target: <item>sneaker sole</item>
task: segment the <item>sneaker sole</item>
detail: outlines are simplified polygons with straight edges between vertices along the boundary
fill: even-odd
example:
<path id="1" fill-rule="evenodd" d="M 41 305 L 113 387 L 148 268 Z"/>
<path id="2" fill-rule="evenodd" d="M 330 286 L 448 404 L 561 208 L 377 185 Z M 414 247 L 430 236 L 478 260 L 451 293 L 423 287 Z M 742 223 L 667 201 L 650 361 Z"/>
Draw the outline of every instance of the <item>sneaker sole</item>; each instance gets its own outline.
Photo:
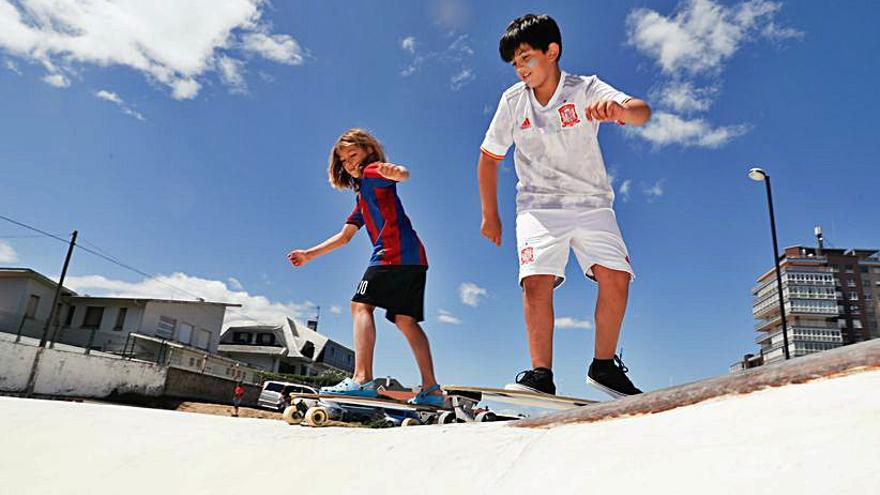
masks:
<path id="1" fill-rule="evenodd" d="M 520 391 L 540 394 L 552 396 L 555 396 L 555 394 L 545 392 L 529 387 L 519 384 L 506 384 L 504 387 L 505 390 L 516 391 Z"/>
<path id="2" fill-rule="evenodd" d="M 625 394 L 605 386 L 587 376 L 586 379 L 586 383 L 591 386 L 607 394 L 615 399 L 631 396 L 629 394 Z"/>

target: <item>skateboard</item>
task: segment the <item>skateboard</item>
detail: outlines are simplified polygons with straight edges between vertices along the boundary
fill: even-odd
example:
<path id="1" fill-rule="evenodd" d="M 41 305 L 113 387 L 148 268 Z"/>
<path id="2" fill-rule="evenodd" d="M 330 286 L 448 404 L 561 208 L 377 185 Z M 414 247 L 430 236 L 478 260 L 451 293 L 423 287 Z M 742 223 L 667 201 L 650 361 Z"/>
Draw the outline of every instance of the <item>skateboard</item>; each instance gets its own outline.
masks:
<path id="1" fill-rule="evenodd" d="M 388 396 L 368 397 L 322 394 L 291 394 L 291 405 L 283 412 L 283 418 L 289 425 L 300 424 L 307 426 L 318 426 L 339 425 L 339 423 L 380 425 L 387 426 L 407 426 L 437 424 L 448 424 L 460 422 L 483 422 L 521 419 L 518 417 L 496 414 L 488 409 L 476 407 L 479 400 L 465 394 L 449 395 L 446 407 L 415 405 Z"/>
<path id="2" fill-rule="evenodd" d="M 553 395 L 536 392 L 495 388 L 448 385 L 442 387 L 449 397 L 466 397 L 479 403 L 487 400 L 506 403 L 513 405 L 545 409 L 562 410 L 600 403 L 597 401 L 565 396 Z"/>
<path id="3" fill-rule="evenodd" d="M 324 394 L 292 394 L 290 407 L 286 408 L 282 416 L 286 423 L 317 427 L 335 425 L 339 427 L 339 423 L 379 426 L 409 426 L 440 423 L 449 423 L 454 417 L 451 411 L 441 408 L 409 404 L 403 401 L 381 397 L 365 397 Z"/>

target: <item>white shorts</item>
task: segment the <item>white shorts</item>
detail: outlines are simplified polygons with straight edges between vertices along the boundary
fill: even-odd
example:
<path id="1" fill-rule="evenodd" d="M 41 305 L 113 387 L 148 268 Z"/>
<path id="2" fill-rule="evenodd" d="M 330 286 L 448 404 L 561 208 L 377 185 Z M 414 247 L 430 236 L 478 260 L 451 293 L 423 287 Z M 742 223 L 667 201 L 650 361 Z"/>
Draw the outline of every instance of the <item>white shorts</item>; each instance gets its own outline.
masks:
<path id="1" fill-rule="evenodd" d="M 519 284 L 526 277 L 534 275 L 556 275 L 556 288 L 564 282 L 565 270 L 569 256 L 569 249 L 573 249 L 583 273 L 594 281 L 592 267 L 597 264 L 610 269 L 628 272 L 633 280 L 635 276 L 629 260 L 628 252 L 619 229 L 614 211 L 610 207 L 590 210 L 530 210 L 519 213 L 516 220 L 516 230 L 519 265 Z"/>

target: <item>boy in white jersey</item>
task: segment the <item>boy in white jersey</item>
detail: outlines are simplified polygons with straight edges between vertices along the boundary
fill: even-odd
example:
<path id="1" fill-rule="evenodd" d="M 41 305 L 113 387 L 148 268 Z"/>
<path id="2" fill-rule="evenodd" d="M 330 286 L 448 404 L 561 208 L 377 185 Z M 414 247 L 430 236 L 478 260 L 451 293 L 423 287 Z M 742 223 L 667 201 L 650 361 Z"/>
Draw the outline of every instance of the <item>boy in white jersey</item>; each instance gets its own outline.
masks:
<path id="1" fill-rule="evenodd" d="M 607 177 L 597 138 L 600 121 L 642 126 L 650 117 L 651 110 L 644 101 L 628 96 L 593 76 L 574 76 L 561 71 L 558 64 L 562 49 L 561 34 L 555 21 L 547 15 L 527 15 L 513 20 L 499 42 L 500 58 L 513 65 L 521 81 L 504 92 L 481 147 L 478 176 L 482 207 L 481 234 L 497 245 L 501 245 L 501 226 L 497 206 L 497 168 L 511 145 L 515 144 L 514 162 L 518 178 L 516 235 L 520 266 L 519 279 L 524 295 L 524 307 L 532 369 L 520 373 L 510 388 L 555 394 L 552 372 L 553 314 L 553 290 L 563 282 L 569 249 L 573 249 L 584 274 L 598 283 L 599 290 L 595 313 L 596 331 L 595 356 L 587 371 L 587 382 L 615 397 L 641 393 L 624 374 L 628 371 L 615 353 L 633 271 L 612 207 L 614 195 Z"/>

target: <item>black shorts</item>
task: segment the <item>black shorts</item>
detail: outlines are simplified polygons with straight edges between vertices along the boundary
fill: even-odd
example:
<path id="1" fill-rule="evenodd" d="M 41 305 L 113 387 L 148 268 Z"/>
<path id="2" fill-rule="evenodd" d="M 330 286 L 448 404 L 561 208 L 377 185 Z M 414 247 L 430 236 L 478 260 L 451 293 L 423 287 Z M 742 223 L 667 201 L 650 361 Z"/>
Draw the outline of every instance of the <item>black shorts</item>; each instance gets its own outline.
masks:
<path id="1" fill-rule="evenodd" d="M 386 310 L 386 318 L 393 323 L 397 315 L 409 316 L 420 322 L 424 320 L 424 296 L 427 266 L 411 265 L 388 265 L 384 266 L 372 266 L 368 267 L 357 287 L 352 301 L 372 305 Z"/>

